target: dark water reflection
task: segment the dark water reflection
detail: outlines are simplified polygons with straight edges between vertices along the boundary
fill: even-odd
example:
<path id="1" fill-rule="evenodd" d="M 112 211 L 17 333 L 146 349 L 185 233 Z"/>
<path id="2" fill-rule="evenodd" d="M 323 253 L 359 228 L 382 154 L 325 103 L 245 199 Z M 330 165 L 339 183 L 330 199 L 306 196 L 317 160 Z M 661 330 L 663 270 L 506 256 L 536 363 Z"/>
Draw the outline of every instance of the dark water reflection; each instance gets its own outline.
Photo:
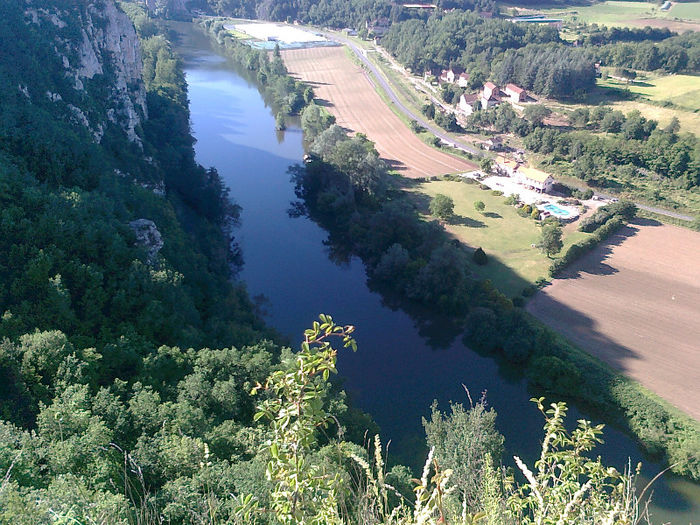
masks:
<path id="1" fill-rule="evenodd" d="M 434 398 L 443 408 L 451 401 L 467 403 L 465 385 L 475 398 L 487 391 L 489 404 L 497 409 L 499 430 L 505 435 L 508 449 L 505 462 L 514 450 L 532 464 L 537 453 L 542 432 L 542 419 L 532 403 L 520 370 L 467 349 L 450 324 L 401 309 L 401 303 L 368 289 L 363 263 L 355 257 L 332 256 L 327 233 L 307 218 L 288 213 L 295 197 L 287 168 L 303 157 L 302 133 L 293 125 L 286 133 L 275 133 L 273 116 L 252 80 L 212 51 L 205 37 L 185 30 L 178 47 L 185 60 L 198 162 L 217 168 L 242 210 L 242 226 L 236 235 L 246 261 L 240 276 L 253 296 L 263 295 L 267 321 L 296 344 L 304 328 L 322 312 L 332 314 L 338 322 L 357 325 L 358 353 L 342 352 L 338 364 L 346 389 L 356 404 L 371 414 L 381 427 L 384 441 L 391 439 L 393 459 L 417 466 L 424 446 L 421 417 L 428 415 Z M 655 507 L 656 522 L 700 523 L 700 487 L 672 479 L 656 484 Z M 607 428 L 601 453 L 607 462 L 623 467 L 630 455 L 634 464 L 642 458 L 640 452 L 629 439 L 615 429 Z M 658 471 L 659 466 L 645 460 L 645 471 L 649 476 Z M 576 409 L 570 410 L 570 421 L 583 416 Z"/>

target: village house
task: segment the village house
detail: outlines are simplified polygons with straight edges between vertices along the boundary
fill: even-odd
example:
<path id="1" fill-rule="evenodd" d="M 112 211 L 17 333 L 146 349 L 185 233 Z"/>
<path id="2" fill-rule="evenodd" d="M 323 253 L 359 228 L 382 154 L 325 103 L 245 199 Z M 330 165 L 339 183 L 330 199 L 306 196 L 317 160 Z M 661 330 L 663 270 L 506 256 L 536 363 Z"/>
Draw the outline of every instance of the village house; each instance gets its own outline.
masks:
<path id="1" fill-rule="evenodd" d="M 376 38 L 380 38 L 384 36 L 388 31 L 391 23 L 389 19 L 385 17 L 381 17 L 376 19 L 372 21 L 366 21 L 366 28 L 369 34 L 374 36 Z"/>
<path id="2" fill-rule="evenodd" d="M 495 171 L 500 174 L 507 176 L 514 177 L 516 172 L 521 164 L 504 156 L 500 155 L 496 157 L 495 167 Z"/>
<path id="3" fill-rule="evenodd" d="M 504 91 L 506 95 L 510 97 L 510 102 L 515 103 L 524 102 L 527 98 L 527 94 L 525 90 L 514 84 L 510 83 L 506 85 L 506 86 Z"/>
<path id="4" fill-rule="evenodd" d="M 479 94 L 465 94 L 461 94 L 458 105 L 458 109 L 467 115 L 473 114 L 474 109 L 474 105 L 479 99 Z"/>
<path id="5" fill-rule="evenodd" d="M 441 82 L 452 83 L 457 82 L 460 86 L 463 85 L 459 82 L 463 81 L 465 85 L 461 87 L 466 87 L 466 83 L 470 77 L 460 70 L 455 68 L 448 69 L 442 70 L 439 78 Z M 462 76 L 466 76 L 466 79 L 462 80 Z"/>
<path id="6" fill-rule="evenodd" d="M 500 151 L 504 149 L 504 143 L 502 138 L 498 136 L 495 136 L 485 141 L 484 146 L 486 150 L 491 151 Z"/>
<path id="7" fill-rule="evenodd" d="M 469 74 L 462 72 L 464 73 L 460 73 L 457 79 L 457 83 L 459 87 L 465 88 L 468 87 L 469 78 L 470 78 Z"/>
<path id="8" fill-rule="evenodd" d="M 537 191 L 546 193 L 550 191 L 554 182 L 554 180 L 552 176 L 540 170 L 523 166 L 519 166 L 515 172 L 515 178 L 517 182 L 529 188 Z"/>
<path id="9" fill-rule="evenodd" d="M 499 105 L 501 101 L 501 90 L 493 83 L 489 81 L 484 84 L 483 89 L 481 95 L 481 105 L 483 109 L 487 109 Z"/>

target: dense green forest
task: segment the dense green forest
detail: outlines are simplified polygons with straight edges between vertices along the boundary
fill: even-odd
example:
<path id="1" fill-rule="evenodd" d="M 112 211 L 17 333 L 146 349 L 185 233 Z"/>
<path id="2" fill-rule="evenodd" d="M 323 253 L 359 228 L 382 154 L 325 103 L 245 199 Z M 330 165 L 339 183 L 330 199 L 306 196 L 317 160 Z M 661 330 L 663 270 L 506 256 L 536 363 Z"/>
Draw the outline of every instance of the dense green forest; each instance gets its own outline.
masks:
<path id="1" fill-rule="evenodd" d="M 576 47 L 561 40 L 557 28 L 530 24 L 516 24 L 504 19 L 488 19 L 469 12 L 437 13 L 426 20 L 409 20 L 393 24 L 381 44 L 404 65 L 416 72 L 432 69 L 456 67 L 466 71 L 473 77 L 489 78 L 502 85 L 509 82 L 515 82 L 534 93 L 559 98 L 581 96 L 595 86 L 596 71 L 594 65 L 598 64 L 651 71 L 660 70 L 669 73 L 700 72 L 700 35 L 691 32 L 681 35 L 649 28 L 633 30 L 605 30 L 591 26 Z"/>

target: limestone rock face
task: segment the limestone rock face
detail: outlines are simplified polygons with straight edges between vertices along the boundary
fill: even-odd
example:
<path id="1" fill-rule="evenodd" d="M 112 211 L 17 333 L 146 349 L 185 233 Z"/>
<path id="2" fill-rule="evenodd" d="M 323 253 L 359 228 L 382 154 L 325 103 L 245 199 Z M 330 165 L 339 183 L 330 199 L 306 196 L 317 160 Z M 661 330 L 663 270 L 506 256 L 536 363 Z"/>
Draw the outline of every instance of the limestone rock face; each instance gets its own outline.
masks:
<path id="1" fill-rule="evenodd" d="M 148 255 L 148 259 L 151 263 L 155 262 L 158 253 L 164 245 L 161 234 L 153 221 L 146 219 L 138 219 L 128 223 L 136 237 L 136 244 L 146 249 Z"/>
<path id="2" fill-rule="evenodd" d="M 78 108 L 84 117 L 78 117 L 76 121 L 88 127 L 96 141 L 100 141 L 107 120 L 121 127 L 132 141 L 140 144 L 141 140 L 136 131 L 141 121 L 147 117 L 146 92 L 142 77 L 142 65 L 140 45 L 134 28 L 128 17 L 118 8 L 113 0 L 88 0 L 70 7 L 34 8 L 31 0 L 24 0 L 26 21 L 41 27 L 51 26 L 55 35 L 53 48 L 62 61 L 66 76 L 72 80 L 75 91 L 84 92 L 87 88 L 87 83 L 91 81 L 107 83 L 108 99 L 100 101 L 104 110 L 102 114 L 83 108 Z"/>

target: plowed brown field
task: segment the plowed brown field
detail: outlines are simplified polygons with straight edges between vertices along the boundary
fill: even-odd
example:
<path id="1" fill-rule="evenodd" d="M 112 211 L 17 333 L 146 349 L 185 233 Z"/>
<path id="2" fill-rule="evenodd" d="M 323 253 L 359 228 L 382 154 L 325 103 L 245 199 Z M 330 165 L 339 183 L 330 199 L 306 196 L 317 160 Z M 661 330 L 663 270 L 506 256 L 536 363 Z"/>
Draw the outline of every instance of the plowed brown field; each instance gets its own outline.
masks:
<path id="1" fill-rule="evenodd" d="M 568 271 L 534 298 L 527 307 L 530 312 L 581 347 L 642 384 L 700 421 L 700 233 L 640 219 L 624 228 L 605 243 L 572 265 L 577 269 Z"/>
<path id="2" fill-rule="evenodd" d="M 425 177 L 476 169 L 476 165 L 467 161 L 436 150 L 423 143 L 392 111 L 375 91 L 372 83 L 363 69 L 351 61 L 342 47 L 319 47 L 304 49 L 283 51 L 282 56 L 287 67 L 292 75 L 305 81 L 313 87 L 317 100 L 335 116 L 337 124 L 354 132 L 364 133 L 374 142 L 381 157 L 389 163 L 395 171 L 406 177 Z"/>

